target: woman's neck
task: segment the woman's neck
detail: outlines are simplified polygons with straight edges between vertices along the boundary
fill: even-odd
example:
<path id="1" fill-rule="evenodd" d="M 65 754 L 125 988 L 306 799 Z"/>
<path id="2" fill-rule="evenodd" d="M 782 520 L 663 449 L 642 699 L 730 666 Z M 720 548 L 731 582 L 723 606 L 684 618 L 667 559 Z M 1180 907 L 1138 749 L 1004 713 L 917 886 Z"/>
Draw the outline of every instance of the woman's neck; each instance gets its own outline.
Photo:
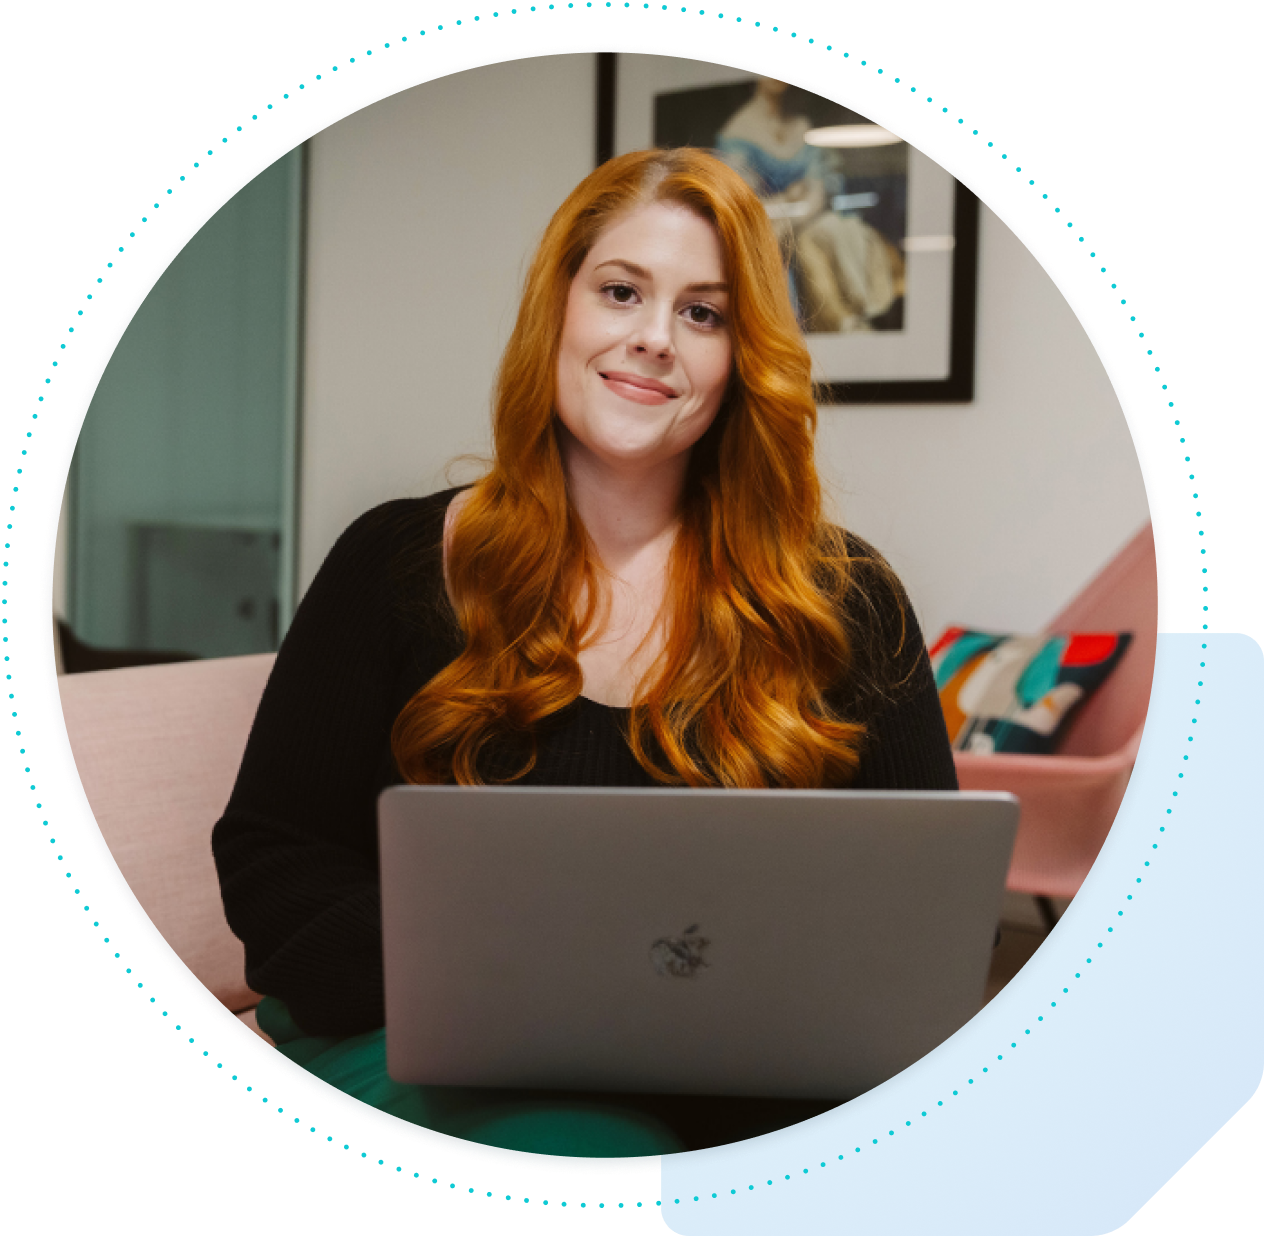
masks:
<path id="1" fill-rule="evenodd" d="M 607 578 L 599 582 L 595 624 L 576 653 L 583 676 L 583 694 L 598 703 L 625 708 L 632 703 L 643 675 L 650 669 L 662 646 L 665 628 L 662 622 L 669 563 L 675 539 L 689 453 L 639 469 L 623 460 L 614 465 L 593 455 L 563 432 L 563 455 L 571 503 L 582 521 Z M 586 593 L 576 599 L 579 610 L 586 608 Z"/>
<path id="2" fill-rule="evenodd" d="M 638 575 L 637 566 L 648 566 L 644 559 L 665 559 L 675 536 L 688 464 L 688 453 L 640 467 L 621 461 L 615 466 L 594 455 L 563 430 L 562 450 L 570 499 L 588 534 L 603 566 L 615 576 Z"/>

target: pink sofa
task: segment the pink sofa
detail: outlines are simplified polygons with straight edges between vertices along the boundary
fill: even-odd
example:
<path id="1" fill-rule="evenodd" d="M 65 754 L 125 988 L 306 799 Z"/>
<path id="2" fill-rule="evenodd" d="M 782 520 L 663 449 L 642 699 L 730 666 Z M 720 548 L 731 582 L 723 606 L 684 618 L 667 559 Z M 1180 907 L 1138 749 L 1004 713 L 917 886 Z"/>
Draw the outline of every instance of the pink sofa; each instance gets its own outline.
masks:
<path id="1" fill-rule="evenodd" d="M 253 1010 L 259 999 L 244 980 L 244 950 L 225 921 L 210 845 L 210 832 L 228 800 L 254 715 L 275 656 L 269 654 L 67 675 L 58 680 L 68 735 L 85 792 L 112 855 L 154 925 L 198 979 L 224 1004 L 255 1029 Z"/>
<path id="2" fill-rule="evenodd" d="M 1022 813 L 1007 883 L 1011 890 L 1047 897 L 1073 898 L 1097 855 L 1121 803 L 1139 747 L 1149 701 L 1157 639 L 1157 580 L 1152 526 L 1147 524 L 1046 628 L 1049 632 L 1132 631 L 1133 640 L 1119 665 L 1073 720 L 1055 756 L 954 754 L 961 789 L 1010 791 L 1020 798 Z"/>

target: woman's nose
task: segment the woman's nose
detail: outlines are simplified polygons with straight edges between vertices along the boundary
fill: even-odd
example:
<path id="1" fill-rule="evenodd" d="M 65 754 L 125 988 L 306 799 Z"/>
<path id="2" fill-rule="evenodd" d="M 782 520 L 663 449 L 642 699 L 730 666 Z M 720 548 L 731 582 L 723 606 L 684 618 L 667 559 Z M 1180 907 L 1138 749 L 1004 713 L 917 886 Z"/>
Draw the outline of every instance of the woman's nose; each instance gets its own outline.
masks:
<path id="1" fill-rule="evenodd" d="M 629 342 L 636 352 L 666 359 L 671 357 L 673 350 L 672 326 L 673 322 L 670 305 L 661 308 L 647 306 L 645 312 L 639 315 L 635 330 Z"/>

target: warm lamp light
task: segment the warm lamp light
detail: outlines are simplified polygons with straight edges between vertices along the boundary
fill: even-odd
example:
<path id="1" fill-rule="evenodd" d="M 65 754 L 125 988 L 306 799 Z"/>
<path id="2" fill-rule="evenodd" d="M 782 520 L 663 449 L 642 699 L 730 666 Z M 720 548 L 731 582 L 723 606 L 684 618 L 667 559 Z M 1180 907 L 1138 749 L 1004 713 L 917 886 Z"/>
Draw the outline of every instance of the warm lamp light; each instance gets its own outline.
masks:
<path id="1" fill-rule="evenodd" d="M 815 128 L 808 131 L 804 139 L 807 144 L 820 147 L 843 148 L 862 148 L 898 144 L 903 140 L 884 128 L 871 124 L 847 124 Z"/>

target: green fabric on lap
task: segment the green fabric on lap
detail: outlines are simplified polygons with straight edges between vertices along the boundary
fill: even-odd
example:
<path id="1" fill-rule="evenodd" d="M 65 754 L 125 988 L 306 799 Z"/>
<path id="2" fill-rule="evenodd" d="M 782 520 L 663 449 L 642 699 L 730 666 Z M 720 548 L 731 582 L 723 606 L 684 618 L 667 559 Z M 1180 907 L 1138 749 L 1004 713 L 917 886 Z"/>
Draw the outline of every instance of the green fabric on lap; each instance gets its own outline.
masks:
<path id="1" fill-rule="evenodd" d="M 384 1028 L 345 1038 L 304 1035 L 281 1000 L 266 996 L 257 1007 L 256 1022 L 286 1057 L 338 1089 L 378 1109 L 415 1124 L 476 1143 L 529 1152 L 582 1157 L 654 1156 L 686 1149 L 682 1141 L 666 1124 L 649 1114 L 600 1100 L 496 1089 L 407 1085 L 393 1081 L 387 1073 Z"/>

